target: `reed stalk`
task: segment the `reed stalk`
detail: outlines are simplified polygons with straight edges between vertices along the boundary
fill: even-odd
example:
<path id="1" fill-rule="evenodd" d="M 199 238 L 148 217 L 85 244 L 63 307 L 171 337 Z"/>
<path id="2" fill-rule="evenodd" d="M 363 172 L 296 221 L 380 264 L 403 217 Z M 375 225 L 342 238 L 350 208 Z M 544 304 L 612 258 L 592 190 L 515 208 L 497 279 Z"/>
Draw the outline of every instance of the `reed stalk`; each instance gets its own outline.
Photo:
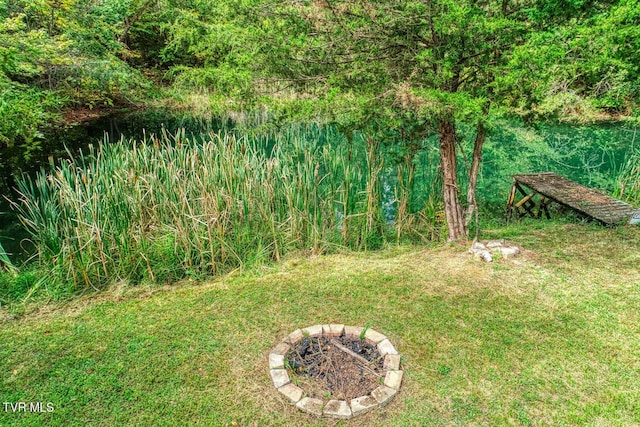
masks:
<path id="1" fill-rule="evenodd" d="M 37 249 L 39 261 L 60 284 L 71 283 L 77 289 L 100 288 L 121 280 L 167 282 L 194 275 L 220 274 L 265 259 L 279 260 L 289 251 L 302 249 L 319 252 L 335 246 L 367 248 L 372 240 L 382 241 L 389 226 L 381 212 L 380 175 L 383 167 L 379 144 L 360 136 L 349 143 L 334 131 L 316 126 L 300 126 L 273 133 L 251 135 L 228 131 L 191 137 L 182 131 L 172 134 L 166 131 L 157 136 L 145 134 L 141 140 L 105 141 L 85 154 L 51 167 L 32 179 L 26 178 L 19 183 L 21 199 L 15 206 Z"/>

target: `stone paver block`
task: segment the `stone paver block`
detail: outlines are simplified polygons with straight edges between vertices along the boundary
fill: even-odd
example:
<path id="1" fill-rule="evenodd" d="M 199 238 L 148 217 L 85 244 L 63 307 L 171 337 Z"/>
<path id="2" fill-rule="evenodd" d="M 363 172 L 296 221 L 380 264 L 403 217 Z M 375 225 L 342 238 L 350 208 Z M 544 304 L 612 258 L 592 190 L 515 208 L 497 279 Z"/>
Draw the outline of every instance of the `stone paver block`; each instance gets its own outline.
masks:
<path id="1" fill-rule="evenodd" d="M 315 325 L 313 326 L 307 327 L 302 329 L 303 334 L 310 337 L 317 337 L 322 335 L 323 333 L 323 325 Z"/>
<path id="2" fill-rule="evenodd" d="M 388 354 L 392 354 L 394 355 L 398 354 L 397 350 L 395 348 L 388 339 L 384 339 L 384 340 L 378 343 L 377 347 L 380 354 L 380 355 L 385 356 Z"/>
<path id="3" fill-rule="evenodd" d="M 319 399 L 306 397 L 296 403 L 296 407 L 297 407 L 304 412 L 321 418 L 323 411 L 323 401 Z"/>
<path id="4" fill-rule="evenodd" d="M 344 325 L 342 324 L 330 324 L 328 325 L 323 325 L 323 335 L 329 337 L 340 337 L 343 333 L 344 329 Z"/>
<path id="5" fill-rule="evenodd" d="M 278 391 L 288 398 L 293 405 L 300 401 L 303 395 L 303 390 L 299 387 L 291 383 L 290 383 L 278 388 Z"/>
<path id="6" fill-rule="evenodd" d="M 351 407 L 352 415 L 355 416 L 366 413 L 367 412 L 378 406 L 377 400 L 370 395 L 365 395 L 367 396 L 362 396 L 351 400 Z"/>
<path id="7" fill-rule="evenodd" d="M 376 345 L 381 342 L 387 338 L 386 336 L 374 330 L 370 329 L 368 329 L 365 334 L 365 340 L 369 342 L 370 344 L 375 346 Z"/>
<path id="8" fill-rule="evenodd" d="M 342 419 L 350 419 L 352 416 L 352 412 L 349 406 L 346 401 L 342 400 L 329 400 L 324 407 L 323 411 L 323 415 L 327 417 Z"/>
<path id="9" fill-rule="evenodd" d="M 279 388 L 289 383 L 290 381 L 287 371 L 284 369 L 271 369 L 270 372 L 275 388 Z"/>
<path id="10" fill-rule="evenodd" d="M 377 388 L 371 392 L 372 397 L 377 401 L 380 406 L 384 406 L 390 402 L 397 392 L 395 389 L 382 385 Z"/>
<path id="11" fill-rule="evenodd" d="M 356 337 L 360 337 L 361 332 L 364 328 L 363 327 L 353 326 L 345 326 L 344 332 L 346 336 L 347 335 L 348 335 Z"/>
<path id="12" fill-rule="evenodd" d="M 387 354 L 384 359 L 383 369 L 388 371 L 391 370 L 399 370 L 401 358 L 402 357 L 398 354 Z"/>
<path id="13" fill-rule="evenodd" d="M 273 369 L 284 368 L 284 355 L 270 353 L 269 358 L 269 365 L 270 369 Z"/>
<path id="14" fill-rule="evenodd" d="M 396 390 L 399 390 L 401 385 L 403 375 L 403 371 L 388 371 L 385 376 L 384 385 L 388 387 L 392 388 Z"/>
<path id="15" fill-rule="evenodd" d="M 289 334 L 285 340 L 286 341 L 290 344 L 293 345 L 299 341 L 304 337 L 302 330 L 298 329 L 296 330 L 290 334 Z"/>
<path id="16" fill-rule="evenodd" d="M 284 355 L 291 349 L 290 345 L 284 342 L 280 342 L 271 352 L 271 354 Z"/>

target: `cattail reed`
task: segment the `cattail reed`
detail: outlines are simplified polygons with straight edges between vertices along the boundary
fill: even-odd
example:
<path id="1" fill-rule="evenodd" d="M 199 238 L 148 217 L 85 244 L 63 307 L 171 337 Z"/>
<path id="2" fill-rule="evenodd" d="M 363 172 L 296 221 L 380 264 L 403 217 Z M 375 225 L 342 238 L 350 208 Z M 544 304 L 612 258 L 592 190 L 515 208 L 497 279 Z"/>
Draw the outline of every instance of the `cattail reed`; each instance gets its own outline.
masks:
<path id="1" fill-rule="evenodd" d="M 15 206 L 36 247 L 39 261 L 49 273 L 53 283 L 72 284 L 75 289 L 100 288 L 121 280 L 167 282 L 187 277 L 220 274 L 260 260 L 279 260 L 288 252 L 301 249 L 323 252 L 336 247 L 366 248 L 383 241 L 392 227 L 382 210 L 380 183 L 384 173 L 379 141 L 360 136 L 348 141 L 330 128 L 294 127 L 282 132 L 248 136 L 230 132 L 213 133 L 198 137 L 189 136 L 182 130 L 175 134 L 145 135 L 142 140 L 105 142 L 70 161 L 65 161 L 32 179 L 26 178 L 19 183 L 21 199 Z M 391 194 L 401 195 L 402 225 L 398 227 L 398 235 L 427 216 L 417 211 L 412 213 L 408 201 L 414 169 L 405 165 L 398 179 L 402 189 Z M 407 220 L 413 213 L 416 221 Z"/>

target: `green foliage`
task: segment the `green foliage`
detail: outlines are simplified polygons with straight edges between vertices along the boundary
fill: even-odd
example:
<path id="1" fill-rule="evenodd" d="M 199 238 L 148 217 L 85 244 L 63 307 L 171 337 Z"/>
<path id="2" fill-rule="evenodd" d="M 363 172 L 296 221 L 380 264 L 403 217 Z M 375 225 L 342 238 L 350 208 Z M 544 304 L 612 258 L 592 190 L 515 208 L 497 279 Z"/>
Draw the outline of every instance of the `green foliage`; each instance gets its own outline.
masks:
<path id="1" fill-rule="evenodd" d="M 532 35 L 524 45 L 516 49 L 510 61 L 508 72 L 499 79 L 503 91 L 513 90 L 509 105 L 526 115 L 534 117 L 549 116 L 569 117 L 581 121 L 588 121 L 600 118 L 603 114 L 631 114 L 640 101 L 640 70 L 637 65 L 640 59 L 640 6 L 637 1 L 624 0 L 610 3 L 586 2 L 580 8 L 592 8 L 592 13 L 581 12 L 581 19 L 565 25 L 559 25 Z M 523 93 L 527 96 L 516 95 Z"/>
<path id="2" fill-rule="evenodd" d="M 580 131 L 568 139 L 549 141 L 504 123 L 504 118 L 515 113 L 527 119 L 555 116 L 578 116 L 584 121 L 608 114 L 629 114 L 639 103 L 640 8 L 637 1 L 584 1 L 488 2 L 440 0 L 433 2 L 395 0 L 379 3 L 328 0 L 320 2 L 293 1 L 272 3 L 259 0 L 108 0 L 97 2 L 89 0 L 37 1 L 13 0 L 0 3 L 0 167 L 5 175 L 16 175 L 30 163 L 44 140 L 44 129 L 60 121 L 67 109 L 77 107 L 95 108 L 138 102 L 162 84 L 171 87 L 153 93 L 208 121 L 216 114 L 246 119 L 245 111 L 266 106 L 273 121 L 259 120 L 274 128 L 302 120 L 331 123 L 345 135 L 343 152 L 359 157 L 360 170 L 346 172 L 366 198 L 346 190 L 342 212 L 367 212 L 348 219 L 354 225 L 341 232 L 343 244 L 373 248 L 384 244 L 383 233 L 373 225 L 385 222 L 380 207 L 393 194 L 396 201 L 382 210 L 394 211 L 396 236 L 436 239 L 441 235 L 442 198 L 433 196 L 437 190 L 465 187 L 470 148 L 479 123 L 496 135 L 488 137 L 489 159 L 498 165 L 509 164 L 516 172 L 565 164 L 570 172 L 587 164 L 582 182 L 610 189 L 611 180 L 597 162 L 621 165 L 617 147 L 603 145 L 597 154 L 585 152 L 590 137 Z M 457 162 L 460 185 L 437 178 L 439 125 L 452 124 L 449 143 L 465 150 Z M 151 277 L 151 259 L 136 266 L 136 281 Z M 498 142 L 513 140 L 523 155 L 514 160 Z M 258 259 L 273 251 L 272 243 L 259 241 L 262 252 L 247 255 Z M 166 254 L 161 247 L 148 246 L 160 265 Z M 413 226 L 415 222 L 432 225 L 429 231 Z M 336 163 L 335 170 L 347 170 L 351 165 Z M 167 231 L 179 247 L 180 235 Z M 627 177 L 619 186 L 631 188 Z M 175 255 L 180 259 L 189 258 L 188 252 Z M 171 270 L 165 274 L 172 281 L 175 275 Z M 634 176 L 631 166 L 623 173 Z"/>
<path id="3" fill-rule="evenodd" d="M 16 161 L 29 161 L 34 151 L 38 150 L 40 141 L 43 136 L 40 130 L 42 123 L 55 117 L 54 112 L 59 100 L 48 93 L 13 82 L 6 81 L 0 81 L 0 89 L 4 95 L 0 99 L 0 148 L 4 146 L 7 150 L 0 151 L 0 158 L 7 156 L 16 156 Z M 20 154 L 15 153 L 20 150 Z M 0 162 L 1 167 L 4 162 Z"/>
<path id="4" fill-rule="evenodd" d="M 30 161 L 33 153 L 38 150 L 45 131 L 61 121 L 61 110 L 76 107 L 86 107 L 90 109 L 135 101 L 140 90 L 146 88 L 146 78 L 138 71 L 132 68 L 124 60 L 126 50 L 117 39 L 124 18 L 122 8 L 113 7 L 122 2 L 92 2 L 84 0 L 72 0 L 60 2 L 35 2 L 16 0 L 6 3 L 0 10 L 0 90 L 2 94 L 0 101 L 0 167 L 8 168 L 14 175 Z"/>
<path id="5" fill-rule="evenodd" d="M 4 271 L 0 270 L 0 305 L 6 305 L 11 307 L 22 301 L 29 295 L 33 296 L 37 289 L 38 283 L 41 279 L 41 272 L 32 269 L 19 272 L 15 271 Z"/>
<path id="6" fill-rule="evenodd" d="M 98 103 L 111 103 L 116 98 L 124 97 L 143 82 L 139 73 L 129 67 L 121 59 L 122 47 L 118 40 L 118 20 L 124 17 L 106 15 L 116 12 L 105 4 L 94 4 L 84 1 L 72 1 L 59 4 L 35 4 L 15 1 L 11 12 L 7 11 L 0 28 L 0 52 L 4 59 L 1 71 L 8 79 L 69 96 L 71 101 L 92 106 Z"/>
<path id="7" fill-rule="evenodd" d="M 121 142 L 105 145 L 102 150 L 49 171 L 51 176 L 41 175 L 34 183 L 23 182 L 24 209 L 41 261 L 60 288 L 67 280 L 81 288 L 103 285 L 122 279 L 134 284 L 145 281 L 172 282 L 184 277 L 201 277 L 282 257 L 291 250 L 304 249 L 322 253 L 338 246 L 375 249 L 390 241 L 434 242 L 446 236 L 438 166 L 438 150 L 432 140 L 423 140 L 413 153 L 408 145 L 377 143 L 358 131 L 347 138 L 334 129 L 320 126 L 288 127 L 268 132 L 258 131 L 242 136 L 225 133 L 186 139 L 182 132 L 175 138 L 166 133 L 159 141 L 149 136 L 141 142 Z M 632 202 L 632 182 L 616 178 L 623 165 L 636 165 L 626 148 L 633 145 L 633 126 L 542 126 L 530 130 L 518 122 L 495 122 L 488 138 L 478 189 L 482 212 L 491 217 L 501 216 L 513 173 L 554 171 L 584 184 L 613 192 L 617 179 L 624 192 L 616 194 Z M 460 140 L 460 149 L 466 153 L 473 144 L 470 138 Z M 215 219 L 217 234 L 208 234 L 213 228 L 205 218 Z M 249 123 L 259 119 L 249 115 L 235 119 Z M 269 165 L 273 168 L 269 180 L 262 174 Z M 255 212 L 255 217 L 237 216 L 245 211 Z M 385 139 L 401 138 L 390 130 Z M 460 165 L 461 177 L 466 173 L 464 164 Z M 263 182 L 273 182 L 265 189 Z"/>
<path id="8" fill-rule="evenodd" d="M 279 3 L 279 9 L 264 11 L 268 24 L 265 29 L 282 34 L 269 34 L 267 48 L 270 56 L 266 59 L 268 70 L 297 84 L 301 91 L 314 93 L 317 89 L 329 95 L 364 96 L 371 100 L 369 112 L 397 115 L 402 112 L 419 112 L 415 120 L 437 122 L 440 118 L 454 116 L 457 120 L 473 122 L 485 115 L 487 101 L 500 101 L 500 93 L 493 84 L 497 74 L 502 74 L 512 49 L 526 42 L 528 35 L 536 30 L 529 15 L 530 5 L 499 2 L 454 2 L 445 0 L 426 4 L 418 1 L 391 1 L 384 4 L 372 4 L 353 1 L 301 2 Z"/>
<path id="9" fill-rule="evenodd" d="M 179 66 L 173 67 L 168 76 L 174 77 L 174 88 L 191 92 L 206 89 L 213 94 L 222 94 L 226 97 L 240 96 L 249 92 L 252 87 L 252 77 L 251 73 L 245 70 L 240 70 L 227 64 L 216 67 L 195 67 Z"/>
<path id="10" fill-rule="evenodd" d="M 599 189 L 614 196 L 619 185 L 621 170 L 624 165 L 633 165 L 634 141 L 636 130 L 633 124 L 616 123 L 593 125 L 559 124 L 551 122 L 541 123 L 536 127 L 527 127 L 523 123 L 514 121 L 500 121 L 495 123 L 487 138 L 481 171 L 479 176 L 478 195 L 481 206 L 490 217 L 502 214 L 512 180 L 511 174 L 542 172 L 546 171 L 554 172 L 587 186 Z M 461 146 L 468 152 L 472 144 L 471 140 L 461 140 Z"/>
<path id="11" fill-rule="evenodd" d="M 54 117 L 54 113 L 60 104 L 61 99 L 29 83 L 40 78 L 48 63 L 57 63 L 56 50 L 63 46 L 51 44 L 45 32 L 27 29 L 24 13 L 16 16 L 0 21 L 0 89 L 2 93 L 0 100 L 0 167 L 19 164 L 30 159 L 32 155 L 39 147 L 40 138 L 42 137 L 41 126 Z"/>

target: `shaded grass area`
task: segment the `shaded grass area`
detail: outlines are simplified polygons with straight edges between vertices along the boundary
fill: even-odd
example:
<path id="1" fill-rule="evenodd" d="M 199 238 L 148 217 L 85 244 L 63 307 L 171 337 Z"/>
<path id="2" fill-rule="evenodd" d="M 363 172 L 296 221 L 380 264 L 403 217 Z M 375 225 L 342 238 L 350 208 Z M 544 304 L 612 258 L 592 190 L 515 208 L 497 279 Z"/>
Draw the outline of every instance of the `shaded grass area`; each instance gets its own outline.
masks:
<path id="1" fill-rule="evenodd" d="M 0 328 L 0 361 L 0 401 L 53 402 L 56 411 L 44 414 L 17 414 L 0 412 L 1 425 L 239 425 L 243 426 L 336 425 L 335 421 L 316 420 L 296 411 L 273 388 L 267 370 L 267 354 L 278 341 L 297 327 L 329 322 L 362 325 L 369 323 L 389 337 L 404 356 L 405 377 L 402 391 L 388 407 L 338 425 L 370 426 L 491 425 L 630 425 L 640 423 L 640 332 L 638 309 L 640 302 L 640 228 L 628 227 L 609 229 L 591 225 L 547 225 L 531 222 L 485 232 L 485 237 L 504 237 L 523 246 L 523 255 L 515 260 L 499 259 L 488 265 L 473 259 L 462 245 L 425 249 L 398 247 L 376 252 L 287 259 L 273 267 L 227 276 L 202 284 L 187 282 L 178 287 L 115 289 L 95 297 L 76 300 L 64 306 L 44 308 L 21 319 L 5 321 Z"/>

